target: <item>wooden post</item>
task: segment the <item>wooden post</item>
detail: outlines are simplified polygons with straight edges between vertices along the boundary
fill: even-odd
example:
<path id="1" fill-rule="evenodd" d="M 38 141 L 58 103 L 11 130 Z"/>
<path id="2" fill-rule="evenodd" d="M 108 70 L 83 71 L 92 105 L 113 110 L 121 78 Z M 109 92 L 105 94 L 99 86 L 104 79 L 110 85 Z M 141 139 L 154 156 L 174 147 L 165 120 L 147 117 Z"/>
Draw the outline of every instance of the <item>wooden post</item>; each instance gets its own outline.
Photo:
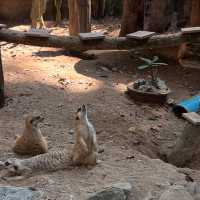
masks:
<path id="1" fill-rule="evenodd" d="M 105 11 L 105 5 L 106 1 L 104 0 L 93 0 L 91 1 L 92 7 L 92 16 L 96 19 L 98 19 L 104 17 Z"/>
<path id="2" fill-rule="evenodd" d="M 91 0 L 68 0 L 69 14 L 69 31 L 70 35 L 78 35 L 79 33 L 90 32 L 91 30 Z"/>
<path id="3" fill-rule="evenodd" d="M 144 7 L 143 4 L 144 0 L 124 0 L 123 9 L 123 14 L 122 18 L 121 27 L 120 36 L 124 36 L 127 34 L 132 33 L 136 31 L 141 30 L 140 26 L 141 20 L 143 23 L 143 12 L 144 14 L 143 7 Z"/>
<path id="4" fill-rule="evenodd" d="M 42 29 L 40 28 L 45 28 L 45 26 L 43 18 L 43 14 L 45 13 L 46 9 L 47 0 L 34 0 L 32 1 L 31 16 L 31 20 L 32 22 L 31 27 L 33 28 L 37 28 L 38 22 L 39 24 L 39 28 Z"/>
<path id="5" fill-rule="evenodd" d="M 166 30 L 171 22 L 172 19 L 171 19 L 173 12 L 173 8 L 174 0 L 166 0 L 162 1 L 158 0 L 147 0 L 145 1 L 144 22 L 144 30 L 157 32 L 162 33 Z"/>
<path id="6" fill-rule="evenodd" d="M 60 24 L 62 20 L 61 11 L 62 4 L 62 0 L 54 0 L 54 4 L 56 9 L 56 23 L 57 25 Z"/>
<path id="7" fill-rule="evenodd" d="M 192 4 L 191 17 L 191 26 L 200 26 L 200 0 L 192 0 Z"/>
<path id="8" fill-rule="evenodd" d="M 5 99 L 4 96 L 4 80 L 3 69 L 1 55 L 1 46 L 0 49 L 0 108 L 4 106 Z"/>

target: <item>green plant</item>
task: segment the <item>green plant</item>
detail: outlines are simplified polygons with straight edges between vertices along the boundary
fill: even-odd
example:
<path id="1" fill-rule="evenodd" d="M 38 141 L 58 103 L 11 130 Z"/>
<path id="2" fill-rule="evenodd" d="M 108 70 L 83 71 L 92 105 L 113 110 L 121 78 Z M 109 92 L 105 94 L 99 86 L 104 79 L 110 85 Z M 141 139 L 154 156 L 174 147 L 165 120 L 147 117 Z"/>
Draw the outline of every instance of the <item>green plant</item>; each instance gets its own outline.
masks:
<path id="1" fill-rule="evenodd" d="M 140 57 L 140 60 L 144 61 L 146 63 L 137 67 L 139 68 L 137 69 L 141 70 L 148 69 L 150 70 L 151 80 L 152 84 L 156 86 L 157 85 L 158 75 L 158 67 L 161 66 L 165 66 L 169 64 L 158 62 L 156 62 L 160 59 L 159 58 L 158 56 L 154 56 L 152 60 L 147 58 Z"/>

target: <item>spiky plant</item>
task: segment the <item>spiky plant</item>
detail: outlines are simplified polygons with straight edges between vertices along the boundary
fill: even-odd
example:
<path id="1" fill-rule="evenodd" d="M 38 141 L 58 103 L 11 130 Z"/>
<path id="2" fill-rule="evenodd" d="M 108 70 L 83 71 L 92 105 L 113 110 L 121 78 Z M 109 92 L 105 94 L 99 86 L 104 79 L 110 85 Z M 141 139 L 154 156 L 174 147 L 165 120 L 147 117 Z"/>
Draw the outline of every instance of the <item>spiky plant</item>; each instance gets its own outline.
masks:
<path id="1" fill-rule="evenodd" d="M 167 65 L 166 63 L 156 62 L 160 59 L 159 58 L 158 56 L 154 56 L 152 60 L 147 58 L 140 57 L 140 61 L 141 60 L 145 62 L 145 64 L 138 66 L 139 71 L 140 70 L 149 69 L 150 71 L 151 81 L 152 85 L 153 85 L 157 86 L 158 74 L 158 67 L 162 66 L 166 66 Z"/>

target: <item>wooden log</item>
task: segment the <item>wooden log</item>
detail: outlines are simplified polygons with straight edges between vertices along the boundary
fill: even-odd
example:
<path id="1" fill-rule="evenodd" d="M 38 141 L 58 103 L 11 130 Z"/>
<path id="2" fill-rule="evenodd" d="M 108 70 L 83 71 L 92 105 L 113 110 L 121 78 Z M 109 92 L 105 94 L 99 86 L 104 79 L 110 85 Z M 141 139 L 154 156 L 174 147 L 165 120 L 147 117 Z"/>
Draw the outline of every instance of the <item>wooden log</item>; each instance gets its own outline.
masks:
<path id="1" fill-rule="evenodd" d="M 146 40 L 141 40 L 143 41 L 137 40 L 128 39 L 125 37 L 107 37 L 103 40 L 96 41 L 81 41 L 79 37 L 71 36 L 61 36 L 51 35 L 47 38 L 33 38 L 27 37 L 25 32 L 23 32 L 7 29 L 2 29 L 0 32 L 0 41 L 5 41 L 11 43 L 30 45 L 37 46 L 52 47 L 59 48 L 63 48 L 67 50 L 85 51 L 90 50 L 105 50 L 128 49 L 135 49 L 140 48 L 149 49 L 147 48 L 157 49 L 169 47 L 177 47 L 186 42 L 191 43 L 200 42 L 200 33 L 192 34 L 192 36 L 189 34 L 182 34 L 181 32 L 173 34 L 156 35 Z"/>

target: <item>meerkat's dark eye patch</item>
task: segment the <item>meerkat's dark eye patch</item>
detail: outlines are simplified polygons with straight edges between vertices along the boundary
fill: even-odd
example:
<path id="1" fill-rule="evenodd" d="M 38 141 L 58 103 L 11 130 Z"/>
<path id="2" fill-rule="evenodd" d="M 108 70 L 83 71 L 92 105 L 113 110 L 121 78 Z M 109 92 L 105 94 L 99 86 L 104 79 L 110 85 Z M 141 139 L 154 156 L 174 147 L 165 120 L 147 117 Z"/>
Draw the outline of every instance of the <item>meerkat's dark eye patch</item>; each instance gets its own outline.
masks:
<path id="1" fill-rule="evenodd" d="M 86 107 L 83 103 L 82 107 L 82 111 L 85 115 L 86 111 Z"/>
<path id="2" fill-rule="evenodd" d="M 79 117 L 77 115 L 76 120 L 79 120 Z"/>
<path id="3" fill-rule="evenodd" d="M 6 166 L 9 166 L 10 164 L 11 163 L 7 161 L 3 164 Z"/>
<path id="4" fill-rule="evenodd" d="M 77 113 L 80 112 L 81 112 L 81 108 L 82 107 L 78 108 Z"/>
<path id="5" fill-rule="evenodd" d="M 34 119 L 31 119 L 30 121 L 31 125 L 34 121 Z"/>
<path id="6" fill-rule="evenodd" d="M 18 170 L 18 166 L 15 165 L 13 166 L 14 170 Z"/>

